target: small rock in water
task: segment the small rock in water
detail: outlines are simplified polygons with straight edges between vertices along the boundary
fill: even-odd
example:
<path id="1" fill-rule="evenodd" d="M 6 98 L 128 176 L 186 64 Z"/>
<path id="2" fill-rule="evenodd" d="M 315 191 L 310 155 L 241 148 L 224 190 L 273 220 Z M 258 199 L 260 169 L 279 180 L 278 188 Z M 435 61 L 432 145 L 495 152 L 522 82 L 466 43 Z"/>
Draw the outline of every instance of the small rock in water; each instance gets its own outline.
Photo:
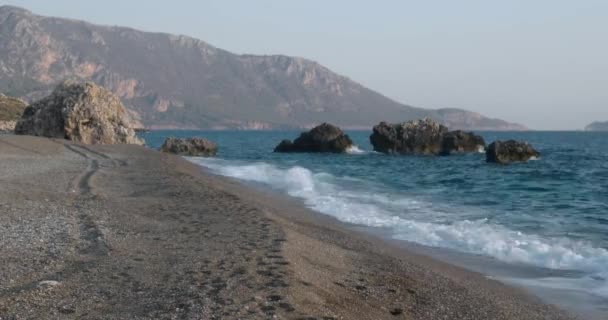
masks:
<path id="1" fill-rule="evenodd" d="M 422 154 L 426 155 L 439 154 L 442 149 L 443 136 L 448 132 L 448 128 L 431 119 L 425 118 L 425 119 L 395 124 L 390 124 L 383 122 L 373 127 L 373 134 L 369 137 L 375 151 L 390 154 Z"/>
<path id="2" fill-rule="evenodd" d="M 312 153 L 346 153 L 353 145 L 352 140 L 339 128 L 333 125 L 327 123 L 323 123 L 307 132 L 302 133 L 295 141 L 283 140 L 274 150 L 274 152 L 278 152 L 287 153 L 291 152 Z"/>
<path id="3" fill-rule="evenodd" d="M 465 132 L 460 130 L 456 130 L 447 133 L 443 135 L 442 142 L 442 148 L 440 154 L 443 155 L 448 155 L 456 153 L 468 153 L 479 152 L 480 150 L 484 150 L 486 144 L 484 138 L 471 132 Z"/>
<path id="4" fill-rule="evenodd" d="M 203 138 L 194 137 L 192 138 L 180 138 L 168 137 L 165 141 L 161 147 L 160 151 L 171 153 L 187 156 L 201 156 L 205 157 L 216 156 L 218 149 L 217 145 L 213 142 Z"/>
<path id="5" fill-rule="evenodd" d="M 390 124 L 383 122 L 373 127 L 373 134 L 369 137 L 375 151 L 388 154 L 436 155 L 449 155 L 455 153 L 468 153 L 477 152 L 481 149 L 485 148 L 485 142 L 482 137 L 471 132 L 466 132 L 458 130 L 454 131 L 448 131 L 448 128 L 431 119 L 426 118 L 424 119 L 395 124 Z"/>
<path id="6" fill-rule="evenodd" d="M 511 140 L 507 141 L 496 141 L 489 145 L 486 152 L 486 158 L 487 162 L 492 163 L 507 164 L 515 162 L 525 162 L 539 157 L 541 154 L 526 142 Z"/>

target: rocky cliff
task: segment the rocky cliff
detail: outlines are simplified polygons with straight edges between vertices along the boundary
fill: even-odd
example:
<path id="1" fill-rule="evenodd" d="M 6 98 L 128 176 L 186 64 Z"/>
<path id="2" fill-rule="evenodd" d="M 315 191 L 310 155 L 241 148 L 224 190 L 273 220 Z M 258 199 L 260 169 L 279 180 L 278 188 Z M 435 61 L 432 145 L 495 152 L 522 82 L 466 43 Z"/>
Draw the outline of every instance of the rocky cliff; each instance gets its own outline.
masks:
<path id="1" fill-rule="evenodd" d="M 400 104 L 377 93 L 310 60 L 279 55 L 271 56 L 236 55 L 193 38 L 168 34 L 141 32 L 130 28 L 99 26 L 80 21 L 39 16 L 23 9 L 3 5 L 0 9 L 0 89 L 31 101 L 46 96 L 53 87 L 67 79 L 91 81 L 109 89 L 121 98 L 129 110 L 131 118 L 151 127 L 270 129 L 288 127 L 308 127 L 326 121 L 348 128 L 366 127 L 383 120 L 406 120 L 428 117 L 444 122 L 453 128 L 480 129 L 522 129 L 523 127 L 459 109 L 428 110 Z"/>

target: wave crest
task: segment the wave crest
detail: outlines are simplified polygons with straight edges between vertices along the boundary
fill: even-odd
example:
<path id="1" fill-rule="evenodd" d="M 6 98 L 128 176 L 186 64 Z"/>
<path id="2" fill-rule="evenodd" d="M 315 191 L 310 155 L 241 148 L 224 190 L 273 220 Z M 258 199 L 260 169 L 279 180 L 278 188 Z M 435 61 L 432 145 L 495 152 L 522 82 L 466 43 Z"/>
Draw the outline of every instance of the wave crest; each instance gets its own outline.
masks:
<path id="1" fill-rule="evenodd" d="M 347 148 L 346 152 L 349 154 L 367 154 L 368 152 L 359 148 L 358 146 L 354 145 L 350 146 L 352 147 Z"/>

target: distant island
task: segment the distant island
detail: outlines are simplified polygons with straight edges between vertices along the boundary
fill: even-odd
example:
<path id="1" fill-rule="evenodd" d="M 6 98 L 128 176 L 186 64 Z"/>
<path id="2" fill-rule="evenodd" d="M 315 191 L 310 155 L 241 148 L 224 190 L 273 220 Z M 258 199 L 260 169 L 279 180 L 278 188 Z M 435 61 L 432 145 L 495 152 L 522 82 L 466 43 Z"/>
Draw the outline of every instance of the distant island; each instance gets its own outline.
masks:
<path id="1" fill-rule="evenodd" d="M 0 69 L 0 92 L 32 102 L 48 95 L 54 87 L 66 80 L 92 81 L 110 90 L 121 98 L 132 118 L 145 128 L 214 129 L 274 129 L 307 128 L 327 121 L 348 129 L 368 128 L 382 120 L 403 121 L 430 117 L 451 128 L 475 130 L 525 130 L 526 127 L 461 109 L 448 108 L 434 110 L 415 107 L 396 102 L 346 77 L 337 74 L 316 62 L 301 58 L 278 55 L 261 56 L 251 55 L 238 55 L 212 46 L 200 40 L 184 36 L 145 32 L 123 27 L 100 26 L 77 20 L 38 16 L 24 9 L 10 6 L 0 6 Z"/>
<path id="2" fill-rule="evenodd" d="M 585 131 L 608 131 L 608 121 L 601 122 L 597 121 L 599 122 L 594 122 L 585 127 Z"/>

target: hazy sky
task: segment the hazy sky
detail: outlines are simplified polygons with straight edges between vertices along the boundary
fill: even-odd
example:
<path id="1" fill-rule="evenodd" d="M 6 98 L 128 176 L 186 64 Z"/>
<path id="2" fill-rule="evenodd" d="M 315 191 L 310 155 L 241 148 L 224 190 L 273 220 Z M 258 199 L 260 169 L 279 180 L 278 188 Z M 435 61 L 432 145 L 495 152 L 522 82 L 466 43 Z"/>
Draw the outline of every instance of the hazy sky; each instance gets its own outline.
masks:
<path id="1" fill-rule="evenodd" d="M 113 0 L 95 1 L 71 0 L 0 0 L 0 4 L 11 4 L 27 8 L 39 14 L 76 18 L 102 24 L 129 26 L 145 30 L 183 34 L 202 39 L 218 47 L 238 53 L 271 54 L 286 54 L 312 59 L 400 102 L 427 108 L 456 107 L 477 111 L 486 115 L 522 123 L 536 129 L 579 129 L 593 120 L 608 120 L 608 0 L 492 0 L 396 1 L 316 0 L 297 1 L 275 0 L 221 0 L 213 1 L 191 0 L 156 1 Z"/>

